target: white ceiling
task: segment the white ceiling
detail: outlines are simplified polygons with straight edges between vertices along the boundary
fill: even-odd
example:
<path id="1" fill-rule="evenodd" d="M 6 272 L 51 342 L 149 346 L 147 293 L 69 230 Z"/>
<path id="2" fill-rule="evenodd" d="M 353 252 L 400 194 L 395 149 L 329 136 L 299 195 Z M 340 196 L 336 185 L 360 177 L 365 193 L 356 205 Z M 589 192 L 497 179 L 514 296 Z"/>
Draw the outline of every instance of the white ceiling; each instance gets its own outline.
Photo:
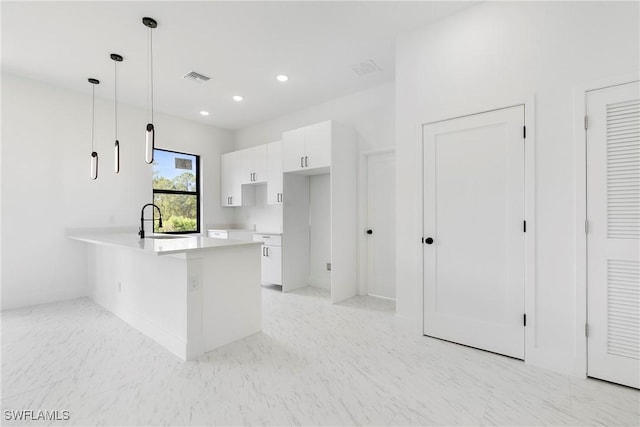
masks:
<path id="1" fill-rule="evenodd" d="M 118 65 L 119 95 L 121 102 L 142 107 L 147 105 L 147 29 L 141 22 L 142 16 L 151 16 L 159 22 L 153 33 L 154 50 L 155 110 L 229 129 L 240 129 L 315 104 L 394 80 L 394 63 L 395 37 L 399 34 L 428 24 L 469 6 L 471 2 L 382 2 L 368 1 L 346 2 L 278 2 L 201 1 L 197 2 L 4 2 L 1 6 L 2 24 L 2 67 L 4 71 L 90 94 L 89 76 L 97 78 L 103 83 L 95 90 L 98 97 L 113 98 L 114 63 L 109 57 L 109 53 L 119 53 L 126 59 Z M 383 71 L 359 78 L 351 69 L 351 65 L 373 59 Z M 189 71 L 196 71 L 213 78 L 207 82 L 200 84 L 181 78 Z M 289 75 L 290 81 L 282 85 L 274 77 L 281 73 Z M 237 93 L 246 99 L 239 104 L 230 98 Z M 207 117 L 199 116 L 200 109 L 212 113 Z"/>

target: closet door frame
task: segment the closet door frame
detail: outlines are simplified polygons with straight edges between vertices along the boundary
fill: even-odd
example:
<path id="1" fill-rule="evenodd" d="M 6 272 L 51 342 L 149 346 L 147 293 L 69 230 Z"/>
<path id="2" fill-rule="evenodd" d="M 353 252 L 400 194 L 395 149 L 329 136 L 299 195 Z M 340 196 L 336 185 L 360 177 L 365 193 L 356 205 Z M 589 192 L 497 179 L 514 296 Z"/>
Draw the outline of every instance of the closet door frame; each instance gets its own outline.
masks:
<path id="1" fill-rule="evenodd" d="M 640 69 L 638 72 L 585 82 L 575 86 L 574 93 L 574 115 L 575 183 L 576 209 L 575 234 L 576 238 L 575 249 L 576 258 L 575 275 L 576 302 L 575 311 L 575 348 L 574 375 L 583 378 L 587 378 L 587 339 L 586 335 L 587 313 L 587 180 L 586 154 L 587 132 L 585 124 L 587 92 L 639 81 Z"/>
<path id="2" fill-rule="evenodd" d="M 417 160 L 419 173 L 417 187 L 421 201 L 424 193 L 423 144 L 423 127 L 428 124 L 506 108 L 523 104 L 525 111 L 525 124 L 526 128 L 525 149 L 525 218 L 527 222 L 527 231 L 525 235 L 525 312 L 527 316 L 527 321 L 525 329 L 525 348 L 524 359 L 525 363 L 544 365 L 544 355 L 536 353 L 536 328 L 537 316 L 535 303 L 536 297 L 536 276 L 535 272 L 536 264 L 535 252 L 536 248 L 536 231 L 537 227 L 535 213 L 535 152 L 536 140 L 535 117 L 535 95 L 524 94 L 511 98 L 498 100 L 490 103 L 473 106 L 465 105 L 463 110 L 445 111 L 438 116 L 424 117 L 416 128 Z M 419 311 L 420 315 L 415 327 L 422 331 L 424 326 L 424 286 L 423 245 L 419 240 L 425 236 L 423 226 L 424 208 L 417 209 L 419 229 L 416 235 L 416 245 L 420 247 L 417 262 L 420 290 L 418 296 L 420 306 Z"/>

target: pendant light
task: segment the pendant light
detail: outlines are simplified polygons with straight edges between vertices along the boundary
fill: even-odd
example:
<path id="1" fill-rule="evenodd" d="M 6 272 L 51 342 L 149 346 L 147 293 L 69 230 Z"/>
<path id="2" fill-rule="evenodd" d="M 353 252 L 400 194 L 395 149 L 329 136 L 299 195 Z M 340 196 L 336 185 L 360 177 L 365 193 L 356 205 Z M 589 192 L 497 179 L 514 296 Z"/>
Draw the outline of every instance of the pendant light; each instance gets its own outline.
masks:
<path id="1" fill-rule="evenodd" d="M 95 132 L 95 86 L 101 83 L 100 81 L 94 78 L 89 78 L 88 82 L 92 84 L 92 126 L 91 147 L 90 170 L 90 178 L 94 180 L 97 179 L 98 173 L 98 153 L 94 150 Z"/>
<path id="2" fill-rule="evenodd" d="M 153 121 L 153 44 L 152 35 L 153 29 L 157 27 L 157 21 L 149 17 L 145 17 L 141 20 L 145 26 L 149 28 L 149 91 L 150 113 L 150 122 L 146 125 L 145 144 L 145 161 L 149 164 L 153 163 L 154 138 L 155 131 Z"/>
<path id="3" fill-rule="evenodd" d="M 117 66 L 118 62 L 122 62 L 124 58 L 120 55 L 111 53 L 110 57 L 114 62 L 114 119 L 114 126 L 115 124 L 114 135 L 115 140 L 114 147 L 114 170 L 117 175 L 120 170 L 120 144 L 118 138 L 118 103 L 117 70 Z"/>

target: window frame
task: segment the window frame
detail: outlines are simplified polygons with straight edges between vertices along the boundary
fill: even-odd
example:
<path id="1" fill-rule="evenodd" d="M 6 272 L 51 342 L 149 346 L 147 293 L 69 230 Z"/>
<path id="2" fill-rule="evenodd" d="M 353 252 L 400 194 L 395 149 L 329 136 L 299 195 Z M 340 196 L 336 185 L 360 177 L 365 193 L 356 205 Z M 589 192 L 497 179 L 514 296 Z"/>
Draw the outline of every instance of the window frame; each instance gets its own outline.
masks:
<path id="1" fill-rule="evenodd" d="M 201 231 L 201 194 L 200 171 L 200 155 L 161 148 L 154 148 L 154 150 L 195 157 L 195 170 L 196 174 L 195 178 L 196 188 L 195 192 L 180 190 L 171 190 L 157 189 L 153 188 L 153 178 L 152 181 L 152 199 L 155 203 L 155 194 L 166 194 L 196 196 L 196 231 L 170 231 L 156 232 L 159 234 L 199 234 Z M 155 220 L 153 223 L 154 234 L 155 232 Z M 154 211 L 154 218 L 155 216 L 155 209 Z"/>

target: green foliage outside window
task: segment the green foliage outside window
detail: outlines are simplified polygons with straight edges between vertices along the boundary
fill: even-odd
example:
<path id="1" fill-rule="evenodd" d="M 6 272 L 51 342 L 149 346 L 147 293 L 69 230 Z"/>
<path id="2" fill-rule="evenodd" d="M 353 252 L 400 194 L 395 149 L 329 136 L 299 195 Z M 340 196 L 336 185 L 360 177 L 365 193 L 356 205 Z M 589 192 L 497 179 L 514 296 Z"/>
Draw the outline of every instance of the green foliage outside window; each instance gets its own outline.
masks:
<path id="1" fill-rule="evenodd" d="M 165 164 L 158 164 L 158 160 L 154 160 L 153 178 L 154 202 L 160 209 L 162 213 L 163 227 L 159 229 L 158 222 L 154 223 L 154 232 L 181 232 L 198 231 L 198 200 L 199 196 L 196 173 L 197 161 L 194 162 L 193 171 L 185 171 L 170 178 L 166 177 L 174 170 L 169 170 Z M 168 155 L 196 157 L 192 155 L 183 155 L 179 153 L 167 152 L 162 150 L 155 151 L 164 151 L 156 158 L 165 159 Z M 173 157 L 164 161 L 171 164 Z"/>

